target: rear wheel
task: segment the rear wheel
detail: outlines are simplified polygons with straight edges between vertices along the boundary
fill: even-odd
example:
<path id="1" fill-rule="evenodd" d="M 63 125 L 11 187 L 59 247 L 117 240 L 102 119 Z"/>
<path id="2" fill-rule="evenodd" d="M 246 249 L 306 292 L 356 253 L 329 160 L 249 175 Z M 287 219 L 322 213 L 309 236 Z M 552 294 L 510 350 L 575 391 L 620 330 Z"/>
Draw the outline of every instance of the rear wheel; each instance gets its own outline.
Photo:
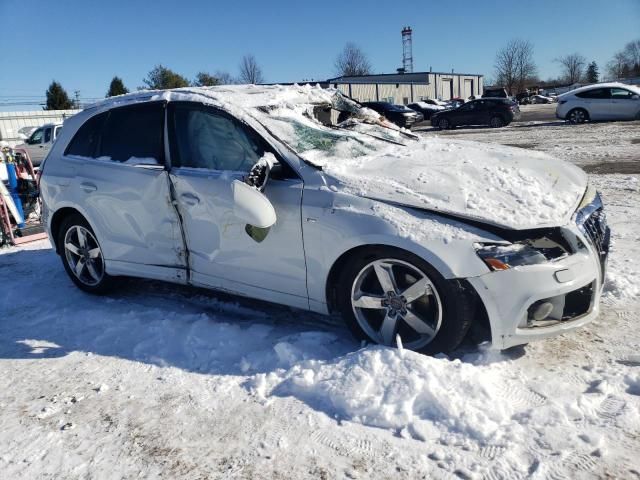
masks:
<path id="1" fill-rule="evenodd" d="M 502 118 L 498 116 L 495 116 L 490 119 L 490 126 L 493 128 L 499 128 L 504 126 L 505 124 Z"/>
<path id="2" fill-rule="evenodd" d="M 572 110 L 568 113 L 567 118 L 571 124 L 580 124 L 585 122 L 589 118 L 588 114 L 586 110 L 579 108 L 577 108 Z"/>
<path id="3" fill-rule="evenodd" d="M 451 128 L 451 125 L 448 119 L 444 118 L 439 120 L 438 121 L 438 128 L 441 130 L 445 130 Z"/>
<path id="4" fill-rule="evenodd" d="M 397 335 L 405 348 L 431 354 L 449 351 L 457 347 L 469 329 L 473 315 L 474 302 L 464 289 L 445 280 L 435 269 L 418 257 L 405 251 L 382 247 L 377 247 L 362 251 L 355 255 L 343 271 L 338 284 L 338 302 L 342 315 L 353 334 L 359 339 L 388 346 L 395 346 Z"/>
<path id="5" fill-rule="evenodd" d="M 112 287 L 113 279 L 106 273 L 104 257 L 99 243 L 93 231 L 87 221 L 81 215 L 71 215 L 63 221 L 58 234 L 58 245 L 64 267 L 71 280 L 81 289 L 87 292 L 98 294 L 105 293 Z"/>

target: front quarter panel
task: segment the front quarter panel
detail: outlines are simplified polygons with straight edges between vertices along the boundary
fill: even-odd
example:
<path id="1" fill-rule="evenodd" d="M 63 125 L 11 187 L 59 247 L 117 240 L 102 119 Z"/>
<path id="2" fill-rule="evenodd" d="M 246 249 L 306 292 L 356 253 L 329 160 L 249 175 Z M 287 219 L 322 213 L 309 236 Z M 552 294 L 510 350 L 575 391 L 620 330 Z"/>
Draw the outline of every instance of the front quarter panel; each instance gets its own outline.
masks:
<path id="1" fill-rule="evenodd" d="M 412 209 L 392 205 L 335 191 L 327 187 L 304 190 L 302 218 L 307 266 L 308 290 L 312 308 L 321 311 L 326 309 L 326 287 L 331 268 L 342 255 L 355 248 L 370 245 L 384 245 L 405 250 L 421 257 L 435 268 L 446 278 L 463 278 L 481 275 L 488 272 L 487 268 L 475 253 L 472 243 L 482 241 L 499 241 L 499 237 L 456 221 Z"/>

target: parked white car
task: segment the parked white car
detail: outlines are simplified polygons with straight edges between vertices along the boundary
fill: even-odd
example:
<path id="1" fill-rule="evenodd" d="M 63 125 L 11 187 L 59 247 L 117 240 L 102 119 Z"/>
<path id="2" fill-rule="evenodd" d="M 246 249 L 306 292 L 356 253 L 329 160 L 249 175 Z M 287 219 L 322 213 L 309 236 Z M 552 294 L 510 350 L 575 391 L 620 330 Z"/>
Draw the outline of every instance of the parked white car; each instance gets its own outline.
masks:
<path id="1" fill-rule="evenodd" d="M 597 121 L 602 120 L 625 120 L 640 119 L 640 87 L 615 82 L 613 83 L 604 83 L 587 86 L 563 94 L 558 97 L 558 105 L 556 109 L 556 117 L 575 123 L 582 123 L 589 120 Z"/>
<path id="2" fill-rule="evenodd" d="M 87 292 L 104 292 L 122 276 L 144 277 L 212 288 L 326 314 L 339 311 L 354 334 L 364 340 L 432 353 L 455 349 L 472 324 L 487 328 L 494 348 L 504 348 L 577 329 L 597 316 L 610 236 L 599 195 L 587 183 L 587 176 L 579 168 L 534 151 L 437 138 L 421 139 L 329 88 L 226 86 L 137 93 L 103 101 L 70 118 L 43 165 L 41 188 L 44 219 L 51 238 L 73 283 Z M 338 128 L 330 122 L 341 110 L 353 115 Z"/>
<path id="3" fill-rule="evenodd" d="M 533 95 L 529 97 L 531 105 L 532 104 L 546 104 L 553 103 L 553 99 L 551 97 L 540 95 Z"/>
<path id="4" fill-rule="evenodd" d="M 35 129 L 25 141 L 24 144 L 17 145 L 17 148 L 22 148 L 28 151 L 30 157 L 34 167 L 39 167 L 42 162 L 49 152 L 54 142 L 59 135 L 62 129 L 62 124 L 46 124 Z"/>

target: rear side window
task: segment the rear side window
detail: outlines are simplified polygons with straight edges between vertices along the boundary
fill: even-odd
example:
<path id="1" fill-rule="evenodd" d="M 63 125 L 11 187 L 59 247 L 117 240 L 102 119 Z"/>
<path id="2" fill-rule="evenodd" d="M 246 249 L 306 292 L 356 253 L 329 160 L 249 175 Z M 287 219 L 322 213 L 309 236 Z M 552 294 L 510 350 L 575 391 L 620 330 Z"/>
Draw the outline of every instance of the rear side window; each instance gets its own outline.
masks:
<path id="1" fill-rule="evenodd" d="M 597 88 L 599 89 L 594 89 L 579 93 L 575 95 L 580 98 L 599 99 L 609 99 L 609 89 L 603 88 Z"/>
<path id="2" fill-rule="evenodd" d="M 97 157 L 106 157 L 118 162 L 137 161 L 163 163 L 163 133 L 164 103 L 158 102 L 117 108 L 110 111 L 103 129 Z"/>
<path id="3" fill-rule="evenodd" d="M 51 141 L 52 127 L 51 129 L 50 127 L 45 129 L 44 138 L 44 143 L 48 143 Z"/>
<path id="4" fill-rule="evenodd" d="M 70 155 L 88 157 L 95 157 L 95 155 L 102 128 L 109 113 L 103 113 L 90 118 L 87 122 L 85 122 L 75 135 L 66 150 L 65 155 Z"/>

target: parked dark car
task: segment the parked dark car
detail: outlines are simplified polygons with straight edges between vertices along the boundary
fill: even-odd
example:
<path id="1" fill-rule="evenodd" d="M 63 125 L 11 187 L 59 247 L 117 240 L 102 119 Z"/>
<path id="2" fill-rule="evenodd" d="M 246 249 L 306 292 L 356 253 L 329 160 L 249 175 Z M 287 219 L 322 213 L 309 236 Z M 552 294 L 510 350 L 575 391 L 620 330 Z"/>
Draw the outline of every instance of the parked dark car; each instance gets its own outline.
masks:
<path id="1" fill-rule="evenodd" d="M 410 129 L 415 124 L 424 120 L 423 115 L 403 105 L 396 105 L 386 102 L 363 102 L 362 106 L 369 108 L 379 113 L 385 117 L 390 121 L 400 127 Z"/>
<path id="2" fill-rule="evenodd" d="M 531 94 L 527 92 L 521 92 L 516 95 L 515 100 L 521 105 L 526 105 L 531 103 L 531 99 L 530 98 Z"/>
<path id="3" fill-rule="evenodd" d="M 482 98 L 508 98 L 509 96 L 505 88 L 494 88 L 490 89 L 485 89 Z"/>
<path id="4" fill-rule="evenodd" d="M 468 102 L 458 108 L 450 110 L 445 110 L 432 115 L 431 120 L 431 124 L 440 129 L 447 129 L 462 125 L 488 125 L 495 128 L 505 126 L 513 121 L 520 118 L 520 111 L 516 103 L 508 99 L 492 98 L 484 98 Z"/>
<path id="5" fill-rule="evenodd" d="M 409 104 L 408 103 L 407 107 L 423 115 L 424 119 L 426 120 L 430 119 L 433 114 L 437 112 L 441 111 L 445 109 L 445 107 L 424 102 L 425 101 L 421 101 Z"/>

